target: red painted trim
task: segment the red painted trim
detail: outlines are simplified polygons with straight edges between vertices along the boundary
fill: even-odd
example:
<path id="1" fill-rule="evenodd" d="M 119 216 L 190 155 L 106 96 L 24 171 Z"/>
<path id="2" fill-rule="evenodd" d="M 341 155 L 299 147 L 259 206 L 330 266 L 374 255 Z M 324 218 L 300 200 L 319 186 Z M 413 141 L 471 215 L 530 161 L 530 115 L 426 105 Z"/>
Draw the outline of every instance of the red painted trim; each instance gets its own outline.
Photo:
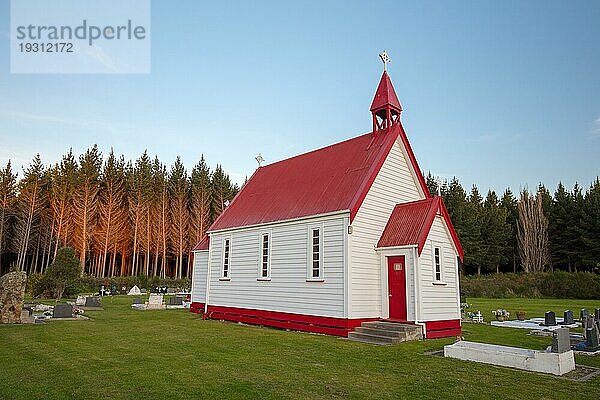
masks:
<path id="1" fill-rule="evenodd" d="M 461 319 L 456 319 L 454 320 L 450 320 L 434 321 L 424 322 L 425 326 L 425 335 L 427 339 L 437 338 L 458 336 L 462 334 L 461 325 Z"/>
<path id="2" fill-rule="evenodd" d="M 215 319 L 246 323 L 247 324 L 271 326 L 277 328 L 311 332 L 346 337 L 351 330 L 361 325 L 362 322 L 377 320 L 379 318 L 361 319 L 349 319 L 308 315 L 271 311 L 230 307 L 209 305 L 206 317 L 210 319 Z"/>
<path id="3" fill-rule="evenodd" d="M 397 127 L 401 124 L 395 124 L 390 127 L 387 132 L 378 131 L 378 135 L 392 135 L 393 140 L 389 139 L 386 145 L 385 151 L 379 152 L 379 158 L 371 165 L 371 169 L 368 174 L 368 179 L 363 182 L 350 204 L 350 222 L 352 222 L 357 213 L 374 181 L 382 167 L 399 134 Z M 373 136 L 373 141 L 375 140 L 375 136 Z"/>
<path id="4" fill-rule="evenodd" d="M 200 314 L 204 312 L 205 304 L 203 303 L 196 302 L 192 302 L 190 306 L 190 312 Z"/>
<path id="5" fill-rule="evenodd" d="M 399 123 L 401 130 L 400 135 L 409 157 L 409 159 L 414 170 L 420 185 L 422 189 L 426 199 L 432 197 L 430 193 L 425 180 L 419 166 L 413 151 L 408 140 L 407 136 L 401 123 Z"/>
<path id="6" fill-rule="evenodd" d="M 439 208 L 439 197 L 436 196 L 431 203 L 425 219 L 421 228 L 417 243 L 419 252 L 418 252 L 420 256 L 424 247 L 429 233 L 436 215 Z"/>

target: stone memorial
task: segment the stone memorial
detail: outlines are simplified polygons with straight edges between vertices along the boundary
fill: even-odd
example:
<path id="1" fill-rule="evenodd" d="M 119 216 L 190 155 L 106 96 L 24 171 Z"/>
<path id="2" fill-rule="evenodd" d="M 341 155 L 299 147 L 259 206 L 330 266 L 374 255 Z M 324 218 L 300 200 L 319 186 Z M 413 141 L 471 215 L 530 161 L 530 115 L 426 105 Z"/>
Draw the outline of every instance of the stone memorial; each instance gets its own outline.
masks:
<path id="1" fill-rule="evenodd" d="M 76 300 L 75 303 L 76 306 L 85 306 L 86 302 L 86 297 L 81 295 L 79 295 Z"/>
<path id="2" fill-rule="evenodd" d="M 599 348 L 600 348 L 600 334 L 598 328 L 594 325 L 595 326 L 591 326 L 586 329 L 586 347 L 591 350 L 595 350 Z"/>
<path id="3" fill-rule="evenodd" d="M 171 287 L 167 288 L 166 293 L 167 294 L 172 294 L 176 293 L 175 289 L 173 288 L 169 288 Z"/>
<path id="4" fill-rule="evenodd" d="M 9 324 L 19 323 L 21 320 L 21 313 L 27 279 L 27 275 L 23 272 L 10 272 L 0 277 L 0 323 Z"/>
<path id="5" fill-rule="evenodd" d="M 65 318 L 72 318 L 73 316 L 73 308 L 71 305 L 67 304 L 57 304 L 54 308 L 52 316 L 52 318 L 58 319 Z"/>
<path id="6" fill-rule="evenodd" d="M 149 310 L 155 310 L 164 309 L 165 307 L 164 303 L 163 302 L 163 295 L 161 294 L 157 294 L 151 293 L 149 297 L 149 300 L 146 309 Z"/>
<path id="7" fill-rule="evenodd" d="M 567 328 L 560 328 L 552 332 L 552 338 L 553 336 L 551 350 L 554 353 L 563 353 L 571 350 L 570 342 L 569 329 Z"/>
<path id="8" fill-rule="evenodd" d="M 102 306 L 101 299 L 98 297 L 86 297 L 85 300 L 85 307 L 88 308 L 101 308 Z"/>
<path id="9" fill-rule="evenodd" d="M 585 319 L 589 316 L 589 311 L 586 309 L 581 309 L 580 312 L 580 321 L 583 323 Z"/>
<path id="10" fill-rule="evenodd" d="M 135 298 L 134 297 L 133 302 L 134 305 L 139 304 L 143 304 L 142 299 L 140 298 Z"/>
<path id="11" fill-rule="evenodd" d="M 563 325 L 571 325 L 575 323 L 574 319 L 573 312 L 572 310 L 567 310 L 565 311 L 564 312 L 563 321 Z"/>
<path id="12" fill-rule="evenodd" d="M 556 321 L 556 317 L 554 312 L 552 311 L 547 311 L 545 314 L 544 326 L 555 326 L 557 325 Z"/>
<path id="13" fill-rule="evenodd" d="M 21 312 L 20 322 L 23 324 L 31 324 L 35 323 L 35 317 L 32 312 L 33 311 L 29 308 L 23 308 Z"/>
<path id="14" fill-rule="evenodd" d="M 595 321 L 600 321 L 600 308 L 596 308 L 595 310 L 594 317 Z"/>
<path id="15" fill-rule="evenodd" d="M 134 285 L 129 291 L 127 294 L 130 295 L 134 295 L 138 296 L 142 293 L 137 285 Z"/>
<path id="16" fill-rule="evenodd" d="M 169 298 L 169 302 L 168 305 L 175 306 L 182 306 L 183 304 L 183 300 L 182 298 L 178 296 L 174 296 L 174 297 Z"/>

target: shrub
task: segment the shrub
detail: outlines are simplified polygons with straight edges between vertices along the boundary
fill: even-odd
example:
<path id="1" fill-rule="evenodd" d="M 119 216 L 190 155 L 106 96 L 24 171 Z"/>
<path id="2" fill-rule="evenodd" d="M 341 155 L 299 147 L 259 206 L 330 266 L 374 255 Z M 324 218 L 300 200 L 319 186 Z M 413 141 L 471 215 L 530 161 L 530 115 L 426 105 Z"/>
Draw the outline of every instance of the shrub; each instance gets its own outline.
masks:
<path id="1" fill-rule="evenodd" d="M 511 273 L 461 277 L 461 297 L 508 298 L 517 297 L 538 298 L 542 297 L 549 298 L 600 299 L 600 275 L 588 272 L 572 273 L 557 271 L 559 272 L 516 274 Z"/>
<path id="2" fill-rule="evenodd" d="M 79 261 L 74 249 L 70 247 L 64 247 L 59 249 L 54 261 L 47 269 L 45 274 L 42 279 L 42 284 L 45 289 L 51 289 L 58 302 L 68 289 L 76 287 L 80 272 Z"/>
<path id="3" fill-rule="evenodd" d="M 27 280 L 26 291 L 26 295 L 32 297 L 42 294 L 43 290 L 43 274 L 39 273 L 35 273 L 28 276 Z"/>

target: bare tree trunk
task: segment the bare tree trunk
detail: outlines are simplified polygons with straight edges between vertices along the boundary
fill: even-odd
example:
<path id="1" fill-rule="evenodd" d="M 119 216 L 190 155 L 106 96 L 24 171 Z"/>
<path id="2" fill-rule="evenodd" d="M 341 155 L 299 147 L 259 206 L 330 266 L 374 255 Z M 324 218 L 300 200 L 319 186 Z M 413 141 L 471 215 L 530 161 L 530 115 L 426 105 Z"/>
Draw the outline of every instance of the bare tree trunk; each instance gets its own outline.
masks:
<path id="1" fill-rule="evenodd" d="M 548 225 L 548 221 L 543 213 L 542 200 L 539 194 L 535 197 L 530 196 L 528 192 L 523 191 L 520 200 L 518 204 L 519 218 L 517 226 L 517 236 L 519 247 L 519 252 L 524 272 L 542 272 L 548 269 L 550 262 L 547 229 Z"/>

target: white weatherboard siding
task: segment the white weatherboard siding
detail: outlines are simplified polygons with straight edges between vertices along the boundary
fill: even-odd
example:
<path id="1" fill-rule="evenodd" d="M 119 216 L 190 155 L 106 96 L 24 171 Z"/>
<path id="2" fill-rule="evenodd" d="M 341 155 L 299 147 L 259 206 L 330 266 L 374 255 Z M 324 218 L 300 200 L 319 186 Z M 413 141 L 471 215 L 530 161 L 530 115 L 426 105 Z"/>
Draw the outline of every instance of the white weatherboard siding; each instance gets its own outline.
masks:
<path id="1" fill-rule="evenodd" d="M 460 309 L 458 293 L 458 278 L 457 255 L 450 235 L 441 216 L 437 215 L 433 223 L 419 260 L 421 313 L 420 320 L 425 321 L 460 319 Z M 442 270 L 442 285 L 434 284 L 433 245 L 441 246 L 442 252 L 441 266 Z"/>
<path id="2" fill-rule="evenodd" d="M 392 148 L 365 198 L 352 223 L 353 232 L 349 237 L 351 268 L 352 268 L 350 318 L 360 318 L 379 317 L 383 314 L 381 304 L 381 285 L 382 281 L 380 259 L 374 249 L 387 223 L 395 204 L 423 199 L 424 195 L 419 190 L 420 186 L 413 173 L 412 167 L 399 139 L 396 143 Z M 407 275 L 407 283 L 412 279 Z"/>
<path id="3" fill-rule="evenodd" d="M 194 251 L 194 257 L 192 279 L 192 289 L 191 298 L 192 302 L 198 302 L 203 303 L 205 302 L 206 280 L 208 264 L 208 250 L 204 251 Z"/>
<path id="4" fill-rule="evenodd" d="M 296 221 L 284 222 L 211 234 L 210 259 L 210 286 L 208 303 L 213 306 L 224 306 L 313 315 L 342 318 L 344 314 L 344 239 L 345 231 L 344 219 L 348 217 L 348 213 Z M 323 282 L 307 282 L 309 228 L 318 226 L 322 227 L 323 243 Z M 257 281 L 259 271 L 260 233 L 269 232 L 271 236 L 271 281 Z M 223 237 L 230 238 L 230 254 L 229 281 L 220 280 L 222 272 Z"/>

